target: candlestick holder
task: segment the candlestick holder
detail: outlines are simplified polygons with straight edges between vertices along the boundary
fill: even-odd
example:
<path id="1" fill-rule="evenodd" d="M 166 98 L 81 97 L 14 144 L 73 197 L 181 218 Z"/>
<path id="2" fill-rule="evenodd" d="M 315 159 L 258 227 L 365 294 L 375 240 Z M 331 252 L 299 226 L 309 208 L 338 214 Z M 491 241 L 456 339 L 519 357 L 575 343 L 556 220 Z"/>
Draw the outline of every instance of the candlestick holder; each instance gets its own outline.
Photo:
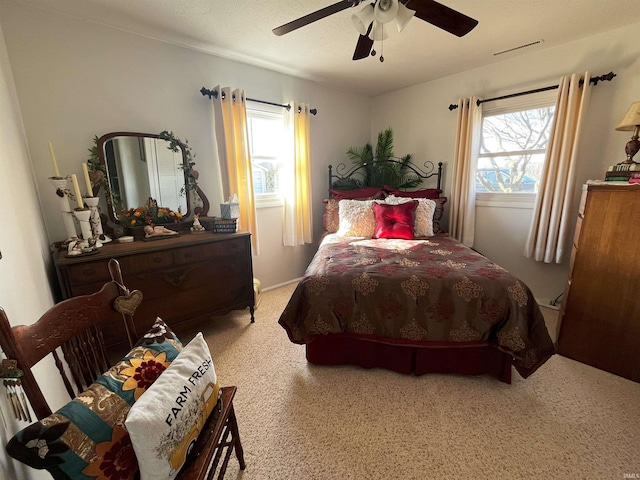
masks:
<path id="1" fill-rule="evenodd" d="M 99 201 L 99 197 L 85 197 L 84 200 L 86 204 L 90 209 L 91 213 L 90 218 L 90 223 L 93 236 L 98 242 L 105 243 L 112 241 L 111 238 L 104 234 L 101 220 L 98 205 Z"/>
<path id="2" fill-rule="evenodd" d="M 50 177 L 49 179 L 56 189 L 56 195 L 58 196 L 59 206 L 62 213 L 63 222 L 67 238 L 67 241 L 77 237 L 77 233 L 72 211 L 69 202 L 67 186 L 68 180 L 62 177 Z"/>
<path id="3" fill-rule="evenodd" d="M 90 222 L 91 210 L 88 208 L 79 209 L 81 208 L 75 208 L 73 213 L 80 223 L 82 239 L 86 242 L 93 238 Z"/>

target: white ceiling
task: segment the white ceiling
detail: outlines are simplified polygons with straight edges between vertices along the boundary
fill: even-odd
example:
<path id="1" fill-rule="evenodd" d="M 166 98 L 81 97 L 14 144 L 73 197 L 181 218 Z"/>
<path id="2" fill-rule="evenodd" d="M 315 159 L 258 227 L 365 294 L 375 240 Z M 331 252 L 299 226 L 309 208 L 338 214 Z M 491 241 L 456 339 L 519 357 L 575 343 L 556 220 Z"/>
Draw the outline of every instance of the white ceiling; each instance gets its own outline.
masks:
<path id="1" fill-rule="evenodd" d="M 443 4 L 478 20 L 478 26 L 465 37 L 459 38 L 414 17 L 402 33 L 392 33 L 384 43 L 384 64 L 374 57 L 356 61 L 351 60 L 358 35 L 351 22 L 351 15 L 363 7 L 348 9 L 280 37 L 270 32 L 273 28 L 336 2 L 338 0 L 16 0 L 22 3 L 208 52 L 213 54 L 370 95 L 380 94 L 527 53 L 537 49 L 543 49 L 615 28 L 640 22 L 640 0 L 438 0 Z M 543 43 L 497 56 L 492 54 L 539 40 Z M 375 49 L 379 51 L 380 47 L 376 41 Z"/>

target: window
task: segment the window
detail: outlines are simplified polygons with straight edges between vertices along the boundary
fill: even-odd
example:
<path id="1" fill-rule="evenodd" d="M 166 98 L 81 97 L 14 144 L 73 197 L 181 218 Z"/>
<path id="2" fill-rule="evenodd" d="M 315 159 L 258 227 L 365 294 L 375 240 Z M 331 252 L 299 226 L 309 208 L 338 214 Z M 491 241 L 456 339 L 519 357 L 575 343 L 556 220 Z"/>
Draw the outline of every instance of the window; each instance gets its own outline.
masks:
<path id="1" fill-rule="evenodd" d="M 483 119 L 480 151 L 477 162 L 476 191 L 479 199 L 492 197 L 485 194 L 531 194 L 524 197 L 532 202 L 538 190 L 555 110 L 555 92 L 546 93 L 533 98 L 494 105 L 483 108 Z"/>
<path id="2" fill-rule="evenodd" d="M 249 134 L 250 153 L 253 166 L 252 170 L 256 207 L 278 206 L 283 204 L 280 193 L 281 182 L 283 168 L 287 165 L 287 145 L 285 121 L 285 113 L 283 108 L 260 105 L 252 106 L 247 105 L 247 119 Z"/>

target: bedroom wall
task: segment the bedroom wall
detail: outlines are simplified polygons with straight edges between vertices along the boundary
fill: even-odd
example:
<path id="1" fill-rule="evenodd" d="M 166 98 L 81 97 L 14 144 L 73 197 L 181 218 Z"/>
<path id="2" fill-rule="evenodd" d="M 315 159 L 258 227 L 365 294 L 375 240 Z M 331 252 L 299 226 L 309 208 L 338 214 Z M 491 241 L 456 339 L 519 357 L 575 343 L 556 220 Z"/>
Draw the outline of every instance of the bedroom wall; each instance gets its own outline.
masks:
<path id="1" fill-rule="evenodd" d="M 0 305 L 14 324 L 29 324 L 38 319 L 43 312 L 54 303 L 47 277 L 48 253 L 48 243 L 37 198 L 27 144 L 3 35 L 0 27 L 0 137 L 0 203 L 3 207 L 2 219 L 4 224 L 0 231 Z M 45 472 L 36 472 L 10 459 L 4 449 L 0 447 L 0 479 L 34 479 L 51 477 Z M 3 447 L 12 435 L 28 424 L 16 420 L 3 394 L 0 398 L 0 412 L 2 427 L 0 431 L 0 443 Z M 45 365 L 35 371 L 39 380 L 51 394 L 52 400 L 59 403 L 65 393 L 61 384 L 49 381 L 47 373 L 54 365 Z M 0 353 L 0 359 L 5 357 Z"/>
<path id="2" fill-rule="evenodd" d="M 374 98 L 372 109 L 372 141 L 376 140 L 377 132 L 389 126 L 394 129 L 396 154 L 413 153 L 417 161 L 445 162 L 445 195 L 450 193 L 451 179 L 446 170 L 451 169 L 454 152 L 456 113 L 448 110 L 449 103 L 457 103 L 458 98 L 474 95 L 486 98 L 557 84 L 561 76 L 589 70 L 593 77 L 612 71 L 618 75 L 612 81 L 600 83 L 592 89 L 589 113 L 581 146 L 573 211 L 577 211 L 580 186 L 588 179 L 603 178 L 607 167 L 625 159 L 624 147 L 631 133 L 614 131 L 615 127 L 633 102 L 640 100 L 640 45 L 629 40 L 637 33 L 639 24 L 582 39 L 557 47 L 543 48 L 487 66 L 397 91 Z M 525 258 L 523 252 L 533 209 L 485 207 L 476 207 L 476 223 L 475 248 L 525 281 L 538 299 L 546 303 L 563 292 L 568 269 L 568 256 L 562 264 L 544 264 Z M 573 227 L 568 238 L 573 238 Z"/>
<path id="3" fill-rule="evenodd" d="M 307 102 L 319 110 L 312 120 L 311 150 L 313 167 L 314 225 L 315 237 L 318 241 L 322 226 L 322 203 L 326 190 L 326 165 L 344 159 L 344 152 L 349 146 L 365 143 L 370 135 L 370 99 L 362 95 L 331 88 L 285 75 L 69 17 L 51 13 L 9 0 L 0 0 L 0 24 L 4 30 L 35 173 L 35 181 L 49 241 L 64 239 L 64 232 L 47 178 L 53 174 L 48 151 L 48 141 L 53 143 L 62 174 L 81 173 L 81 163 L 85 161 L 94 136 L 116 131 L 159 132 L 168 128 L 182 139 L 188 139 L 196 158 L 196 168 L 201 174 L 199 182 L 211 202 L 213 214 L 218 215 L 221 196 L 217 154 L 212 136 L 213 120 L 211 102 L 198 91 L 203 87 L 212 88 L 219 84 L 244 89 L 249 97 L 284 103 L 294 100 Z M 262 282 L 264 288 L 286 282 L 301 276 L 317 246 L 284 247 L 280 236 L 282 208 L 267 208 L 258 210 L 258 231 L 260 239 L 260 255 L 254 257 L 254 273 Z"/>

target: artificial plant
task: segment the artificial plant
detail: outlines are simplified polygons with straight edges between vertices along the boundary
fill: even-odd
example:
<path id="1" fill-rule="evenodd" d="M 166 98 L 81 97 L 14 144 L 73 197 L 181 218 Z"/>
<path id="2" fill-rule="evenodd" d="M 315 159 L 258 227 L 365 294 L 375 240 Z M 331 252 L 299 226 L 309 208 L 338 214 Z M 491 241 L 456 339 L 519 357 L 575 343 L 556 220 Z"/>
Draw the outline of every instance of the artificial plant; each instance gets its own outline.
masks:
<path id="1" fill-rule="evenodd" d="M 401 157 L 394 156 L 393 149 L 393 132 L 391 127 L 379 132 L 375 152 L 372 145 L 368 143 L 361 147 L 349 147 L 345 153 L 354 165 L 351 171 L 362 169 L 361 179 L 350 176 L 346 178 L 340 178 L 333 183 L 334 188 L 345 190 L 369 187 L 380 187 L 389 186 L 399 189 L 406 189 L 413 188 L 420 184 L 421 180 L 417 175 L 410 173 L 408 167 L 412 158 L 412 154 L 407 154 Z"/>
<path id="2" fill-rule="evenodd" d="M 185 162 L 179 166 L 185 173 L 186 180 L 185 187 L 181 188 L 181 194 L 187 194 L 191 191 L 197 192 L 198 188 L 198 172 L 193 168 L 195 164 L 195 154 L 192 153 L 187 139 L 184 142 L 178 138 L 174 136 L 173 132 L 164 130 L 158 135 L 159 139 L 169 142 L 168 148 L 174 152 L 181 152 L 184 154 Z"/>

